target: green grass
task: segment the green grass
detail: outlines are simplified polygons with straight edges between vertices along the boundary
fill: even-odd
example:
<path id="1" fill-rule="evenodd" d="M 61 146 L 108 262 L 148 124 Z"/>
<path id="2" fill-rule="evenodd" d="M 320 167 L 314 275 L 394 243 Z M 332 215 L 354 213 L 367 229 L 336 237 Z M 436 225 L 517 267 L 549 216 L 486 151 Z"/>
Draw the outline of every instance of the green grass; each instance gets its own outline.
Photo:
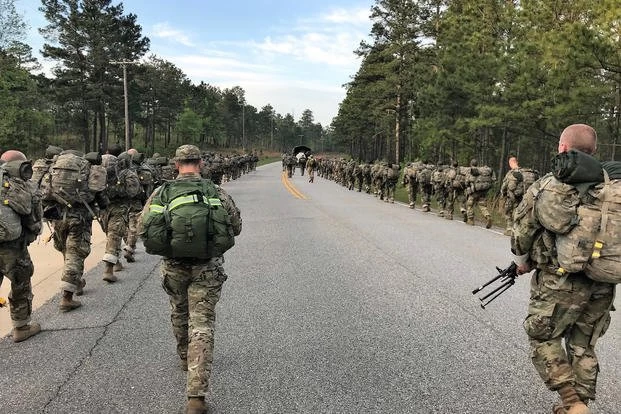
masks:
<path id="1" fill-rule="evenodd" d="M 281 161 L 281 157 L 275 156 L 267 156 L 269 157 L 262 158 L 257 162 L 257 166 L 260 166 L 275 162 L 277 162 Z"/>

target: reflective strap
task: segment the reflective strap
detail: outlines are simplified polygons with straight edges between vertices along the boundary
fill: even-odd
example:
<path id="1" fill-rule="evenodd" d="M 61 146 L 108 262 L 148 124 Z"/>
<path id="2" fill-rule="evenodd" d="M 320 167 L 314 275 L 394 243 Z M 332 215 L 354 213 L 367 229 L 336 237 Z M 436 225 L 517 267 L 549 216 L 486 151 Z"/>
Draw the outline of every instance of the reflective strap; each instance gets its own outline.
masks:
<path id="1" fill-rule="evenodd" d="M 163 213 L 164 209 L 164 207 L 160 205 L 157 205 L 153 204 L 149 206 L 149 210 L 150 212 L 159 213 Z"/>
<path id="2" fill-rule="evenodd" d="M 221 206 L 221 200 L 218 198 L 209 198 L 206 203 L 212 206 Z"/>
<path id="3" fill-rule="evenodd" d="M 594 249 L 591 255 L 591 258 L 595 259 L 600 258 L 601 254 L 601 250 L 602 250 L 604 246 L 604 242 L 599 240 L 596 240 L 594 243 Z"/>
<path id="4" fill-rule="evenodd" d="M 566 274 L 566 270 L 564 268 L 560 267 L 557 270 L 556 268 L 555 274 L 559 276 L 564 276 Z"/>

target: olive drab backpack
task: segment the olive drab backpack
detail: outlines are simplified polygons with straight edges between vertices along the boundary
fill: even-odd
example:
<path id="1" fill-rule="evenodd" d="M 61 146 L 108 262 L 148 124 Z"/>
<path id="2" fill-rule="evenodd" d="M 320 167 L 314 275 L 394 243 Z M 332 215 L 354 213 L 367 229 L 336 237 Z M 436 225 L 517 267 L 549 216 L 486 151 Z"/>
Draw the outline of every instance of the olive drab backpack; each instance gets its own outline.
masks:
<path id="1" fill-rule="evenodd" d="M 106 190 L 106 171 L 104 167 L 100 165 L 91 165 L 84 157 L 68 152 L 59 155 L 43 178 L 40 186 L 43 200 L 50 201 L 56 201 L 69 207 L 74 203 L 89 203 L 93 201 L 96 193 Z"/>
<path id="2" fill-rule="evenodd" d="M 584 271 L 587 276 L 596 281 L 616 284 L 621 282 L 621 180 L 612 180 L 608 177 L 608 173 L 604 171 L 604 182 L 588 190 L 576 210 L 576 223 L 568 233 L 557 235 L 556 244 L 559 265 L 561 269 L 570 273 Z"/>
<path id="3" fill-rule="evenodd" d="M 6 242 L 18 239 L 21 235 L 23 230 L 22 223 L 22 216 L 30 215 L 32 211 L 33 184 L 20 178 L 11 176 L 5 168 L 6 164 L 0 167 L 0 242 Z"/>
<path id="4" fill-rule="evenodd" d="M 539 179 L 539 173 L 534 170 L 526 168 L 520 168 L 519 170 L 511 172 L 509 190 L 512 191 L 513 195 L 517 197 L 521 197 L 525 194 L 527 190 L 533 183 Z"/>
<path id="5" fill-rule="evenodd" d="M 190 258 L 207 259 L 220 256 L 235 244 L 233 229 L 229 215 L 218 197 L 217 187 L 210 180 L 202 179 L 198 180 L 178 180 L 165 182 L 156 192 L 149 206 L 148 211 L 142 218 L 143 229 L 141 235 L 147 253 L 172 258 Z"/>
<path id="6" fill-rule="evenodd" d="M 493 173 L 492 169 L 488 166 L 482 166 L 478 167 L 471 167 L 470 175 L 468 179 L 474 186 L 474 191 L 485 191 L 491 188 L 493 179 Z"/>

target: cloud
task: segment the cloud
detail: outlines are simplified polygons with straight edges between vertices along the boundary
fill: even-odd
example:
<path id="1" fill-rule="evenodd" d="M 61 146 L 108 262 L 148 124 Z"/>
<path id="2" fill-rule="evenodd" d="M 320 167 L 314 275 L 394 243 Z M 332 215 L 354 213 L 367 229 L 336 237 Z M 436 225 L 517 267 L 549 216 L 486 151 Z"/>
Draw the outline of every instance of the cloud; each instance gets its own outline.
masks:
<path id="1" fill-rule="evenodd" d="M 349 10 L 341 8 L 284 23 L 255 38 L 250 37 L 236 41 L 203 41 L 188 54 L 176 50 L 160 51 L 161 57 L 172 62 L 182 69 L 194 83 L 202 81 L 223 89 L 241 85 L 246 93 L 247 102 L 259 109 L 270 102 L 280 114 L 291 113 L 299 117 L 304 109 L 312 109 L 316 121 L 327 126 L 337 113 L 339 104 L 346 94 L 342 86 L 358 68 L 360 64 L 359 58 L 353 52 L 368 35 L 370 26 L 369 9 L 358 8 Z M 192 41 L 180 31 L 166 24 L 156 25 L 157 37 L 188 45 Z"/>
<path id="2" fill-rule="evenodd" d="M 165 39 L 171 40 L 174 42 L 182 44 L 186 46 L 191 47 L 195 45 L 190 39 L 190 37 L 181 31 L 173 28 L 166 22 L 162 23 L 155 24 L 151 30 L 150 36 Z"/>
<path id="3" fill-rule="evenodd" d="M 332 10 L 328 13 L 321 16 L 321 20 L 332 23 L 341 24 L 347 24 L 365 26 L 369 24 L 370 9 L 366 8 L 360 8 L 352 10 L 348 10 L 341 8 Z"/>

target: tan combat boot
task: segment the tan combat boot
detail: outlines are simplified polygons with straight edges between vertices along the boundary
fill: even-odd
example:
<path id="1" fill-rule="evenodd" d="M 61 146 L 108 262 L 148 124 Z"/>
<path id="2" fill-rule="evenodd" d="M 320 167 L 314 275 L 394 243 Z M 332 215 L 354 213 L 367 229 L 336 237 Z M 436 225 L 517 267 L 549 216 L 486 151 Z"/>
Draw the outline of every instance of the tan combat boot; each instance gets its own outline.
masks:
<path id="1" fill-rule="evenodd" d="M 492 220 L 491 216 L 487 216 L 485 217 L 486 219 L 486 223 L 485 227 L 488 229 L 491 228 L 492 224 Z"/>
<path id="2" fill-rule="evenodd" d="M 83 290 L 86 284 L 85 278 L 84 280 L 83 277 L 80 281 L 80 283 L 77 288 L 76 293 L 75 291 L 76 296 L 80 296 L 83 295 L 84 291 Z"/>
<path id="3" fill-rule="evenodd" d="M 475 226 L 473 225 L 475 225 L 474 220 L 475 219 L 466 218 L 466 221 L 465 221 L 467 225 Z"/>
<path id="4" fill-rule="evenodd" d="M 134 252 L 126 250 L 124 253 L 124 258 L 128 261 L 126 262 L 131 263 L 135 262 Z"/>
<path id="5" fill-rule="evenodd" d="M 63 296 L 60 303 L 60 310 L 64 312 L 67 312 L 80 307 L 81 306 L 81 302 L 73 300 L 73 292 L 67 291 L 63 291 Z"/>
<path id="6" fill-rule="evenodd" d="M 114 264 L 107 262 L 104 261 L 104 265 L 103 280 L 107 282 L 112 283 L 116 282 L 118 280 L 113 271 L 114 265 Z"/>
<path id="7" fill-rule="evenodd" d="M 186 410 L 186 414 L 207 414 L 207 407 L 203 397 L 189 397 Z"/>
<path id="8" fill-rule="evenodd" d="M 587 406 L 580 398 L 577 393 L 574 387 L 570 385 L 567 385 L 558 390 L 559 394 L 561 398 L 563 407 L 564 407 L 566 414 L 591 414 L 591 410 Z"/>
<path id="9" fill-rule="evenodd" d="M 31 323 L 31 324 L 16 328 L 13 329 L 12 334 L 13 340 L 15 343 L 23 341 L 35 335 L 41 331 L 40 324 L 36 323 Z"/>

